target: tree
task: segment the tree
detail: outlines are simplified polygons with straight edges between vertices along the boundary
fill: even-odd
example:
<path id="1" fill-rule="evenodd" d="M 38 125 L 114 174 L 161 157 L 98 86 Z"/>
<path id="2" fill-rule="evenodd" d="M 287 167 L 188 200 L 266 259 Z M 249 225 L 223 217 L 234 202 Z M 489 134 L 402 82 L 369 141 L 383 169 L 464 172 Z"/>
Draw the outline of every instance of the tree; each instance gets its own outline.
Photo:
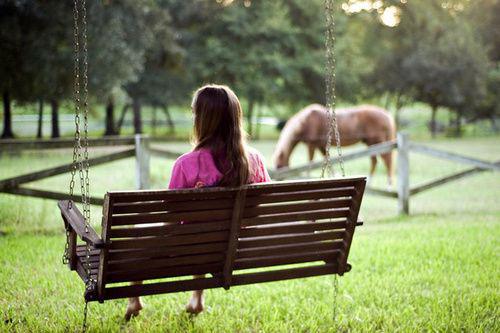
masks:
<path id="1" fill-rule="evenodd" d="M 144 55 L 142 68 L 135 80 L 130 81 L 124 85 L 125 90 L 132 100 L 132 107 L 134 118 L 134 129 L 135 133 L 142 133 L 141 107 L 145 104 L 166 107 L 169 103 L 177 101 L 176 97 L 176 93 L 183 92 L 184 84 L 179 84 L 182 80 L 183 71 L 182 64 L 183 51 L 177 44 L 174 38 L 174 34 L 170 24 L 170 15 L 167 9 L 161 6 L 165 6 L 165 2 L 160 1 L 155 6 L 151 6 L 144 18 L 144 25 L 142 28 L 142 37 L 150 42 L 144 44 Z"/>
<path id="2" fill-rule="evenodd" d="M 397 28 L 391 29 L 392 41 L 390 51 L 386 56 L 379 59 L 378 69 L 375 73 L 375 79 L 382 88 L 398 94 L 410 95 L 415 99 L 429 104 L 432 110 L 430 125 L 432 135 L 436 136 L 436 114 L 439 106 L 448 107 L 457 112 L 457 128 L 460 123 L 460 118 L 466 113 L 471 112 L 484 94 L 484 79 L 486 74 L 487 58 L 483 47 L 474 37 L 474 32 L 466 22 L 453 15 L 441 5 L 440 1 L 412 1 L 401 7 L 401 21 Z"/>
<path id="3" fill-rule="evenodd" d="M 115 97 L 116 91 L 129 82 L 136 80 L 144 67 L 146 49 L 152 44 L 152 33 L 149 27 L 150 12 L 158 9 L 155 4 L 147 0 L 128 0 L 124 1 L 115 1 L 91 3 L 89 13 L 89 55 L 93 70 L 90 79 L 90 87 L 93 97 L 99 102 L 105 105 L 105 135 L 114 135 L 118 134 L 114 119 Z"/>
<path id="4" fill-rule="evenodd" d="M 24 60 L 24 53 L 26 45 L 30 45 L 33 40 L 33 35 L 31 32 L 39 26 L 39 20 L 33 7 L 28 3 L 12 1 L 3 1 L 0 5 L 0 75 L 0 89 L 2 96 L 4 116 L 4 120 L 2 138 L 13 138 L 14 134 L 12 128 L 12 115 L 11 102 L 14 98 L 25 97 L 32 87 L 30 80 L 25 80 L 28 69 Z"/>

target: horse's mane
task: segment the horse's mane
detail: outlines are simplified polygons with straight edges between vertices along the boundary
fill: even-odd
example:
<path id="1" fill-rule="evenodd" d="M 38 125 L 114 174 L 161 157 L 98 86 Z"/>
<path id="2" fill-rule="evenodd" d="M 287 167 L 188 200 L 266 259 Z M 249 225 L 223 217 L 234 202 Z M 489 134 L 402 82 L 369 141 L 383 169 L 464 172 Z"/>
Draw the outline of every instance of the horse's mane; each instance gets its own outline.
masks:
<path id="1" fill-rule="evenodd" d="M 295 137 L 294 133 L 297 127 L 300 123 L 299 117 L 297 116 L 301 113 L 297 113 L 290 118 L 286 123 L 281 132 L 276 146 L 273 158 L 275 159 L 281 153 L 291 153 L 287 151 Z"/>

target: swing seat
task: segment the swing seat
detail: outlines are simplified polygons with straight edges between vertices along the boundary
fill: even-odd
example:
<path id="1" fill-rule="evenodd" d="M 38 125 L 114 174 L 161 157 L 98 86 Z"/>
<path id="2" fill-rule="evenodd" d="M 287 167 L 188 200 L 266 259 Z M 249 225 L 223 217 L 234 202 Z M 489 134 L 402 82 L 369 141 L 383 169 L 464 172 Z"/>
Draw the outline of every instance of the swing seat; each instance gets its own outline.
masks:
<path id="1" fill-rule="evenodd" d="M 228 289 L 232 286 L 332 274 L 342 275 L 351 268 L 347 261 L 355 227 L 363 223 L 357 221 L 366 181 L 365 176 L 351 178 L 278 182 L 247 185 L 236 188 L 215 188 L 176 190 L 152 190 L 107 192 L 104 200 L 101 237 L 91 227 L 86 233 L 84 219 L 74 203 L 69 208 L 68 201 L 59 201 L 59 206 L 65 223 L 69 231 L 69 265 L 85 282 L 88 273 L 86 246 L 77 244 L 77 237 L 90 244 L 90 258 L 91 276 L 97 284 L 85 292 L 85 300 L 101 302 L 112 299 L 222 287 Z M 144 284 L 130 283 L 144 280 Z"/>

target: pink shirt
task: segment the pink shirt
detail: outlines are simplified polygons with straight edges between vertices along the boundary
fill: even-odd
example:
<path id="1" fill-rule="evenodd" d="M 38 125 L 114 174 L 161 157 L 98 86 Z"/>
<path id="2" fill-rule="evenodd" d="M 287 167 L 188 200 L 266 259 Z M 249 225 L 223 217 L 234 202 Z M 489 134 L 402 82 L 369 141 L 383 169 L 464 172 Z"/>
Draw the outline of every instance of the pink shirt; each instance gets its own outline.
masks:
<path id="1" fill-rule="evenodd" d="M 169 189 L 178 189 L 208 187 L 217 186 L 222 177 L 222 173 L 217 168 L 212 155 L 209 149 L 203 148 L 185 154 L 179 157 L 176 161 L 174 165 L 169 185 Z M 250 166 L 250 183 L 258 183 L 271 181 L 270 177 L 265 167 L 261 154 L 257 151 L 253 149 L 248 149 L 248 155 Z"/>

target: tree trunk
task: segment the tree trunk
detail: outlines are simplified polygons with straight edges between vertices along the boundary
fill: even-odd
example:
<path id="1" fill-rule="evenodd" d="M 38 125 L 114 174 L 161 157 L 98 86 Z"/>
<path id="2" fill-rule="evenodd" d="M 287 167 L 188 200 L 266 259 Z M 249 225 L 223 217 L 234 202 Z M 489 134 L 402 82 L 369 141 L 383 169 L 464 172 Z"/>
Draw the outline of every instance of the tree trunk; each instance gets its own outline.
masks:
<path id="1" fill-rule="evenodd" d="M 402 100 L 401 95 L 402 94 L 398 93 L 396 98 L 395 109 L 396 107 L 395 114 L 395 124 L 397 129 L 399 129 L 401 125 L 401 121 L 400 116 L 402 105 Z"/>
<path id="2" fill-rule="evenodd" d="M 157 107 L 155 106 L 153 106 L 152 121 L 151 125 L 152 127 L 152 133 L 154 137 L 156 135 L 157 119 Z"/>
<path id="3" fill-rule="evenodd" d="M 260 121 L 261 111 L 261 107 L 262 106 L 258 105 L 256 107 L 256 120 L 255 135 L 255 139 L 258 140 L 260 139 L 260 133 L 261 125 Z"/>
<path id="4" fill-rule="evenodd" d="M 38 119 L 37 134 L 37 138 L 40 139 L 43 137 L 43 110 L 44 106 L 43 103 L 43 99 L 39 99 L 39 106 Z"/>
<path id="5" fill-rule="evenodd" d="M 142 132 L 141 110 L 141 108 L 140 101 L 136 98 L 134 98 L 132 104 L 133 113 L 134 133 L 137 134 L 141 134 Z"/>
<path id="6" fill-rule="evenodd" d="M 9 91 L 5 90 L 3 94 L 3 101 L 4 119 L 4 123 L 3 132 L 1 138 L 5 139 L 10 138 L 14 138 L 14 135 L 12 131 L 11 107 L 11 103 Z"/>
<path id="7" fill-rule="evenodd" d="M 109 136 L 116 135 L 118 134 L 115 128 L 114 123 L 114 102 L 113 97 L 109 96 L 106 107 L 105 127 L 105 131 L 104 136 Z"/>
<path id="8" fill-rule="evenodd" d="M 252 121 L 253 117 L 254 101 L 253 99 L 249 99 L 247 114 L 247 128 L 248 134 L 251 138 L 252 137 L 253 131 L 253 126 Z"/>
<path id="9" fill-rule="evenodd" d="M 119 135 L 121 130 L 122 124 L 123 126 L 124 119 L 129 108 L 130 108 L 130 104 L 127 104 L 123 106 L 121 114 L 116 127 L 117 134 Z"/>
<path id="10" fill-rule="evenodd" d="M 390 100 L 391 95 L 390 93 L 386 93 L 386 99 L 385 97 L 384 107 L 385 109 L 389 109 Z"/>
<path id="11" fill-rule="evenodd" d="M 52 130 L 51 138 L 58 138 L 60 137 L 59 124 L 58 118 L 59 106 L 58 101 L 54 99 L 53 98 L 50 102 L 51 106 Z"/>
<path id="12" fill-rule="evenodd" d="M 175 128 L 174 123 L 172 119 L 171 115 L 169 111 L 169 105 L 167 104 L 165 104 L 163 110 L 166 116 L 168 125 L 169 127 L 169 133 L 172 134 L 175 132 Z"/>
<path id="13" fill-rule="evenodd" d="M 436 137 L 437 129 L 436 123 L 437 107 L 436 105 L 431 105 L 432 109 L 430 127 L 432 139 Z"/>
<path id="14" fill-rule="evenodd" d="M 455 124 L 455 134 L 458 138 L 459 137 L 462 135 L 462 125 L 461 127 L 462 112 L 457 110 Z"/>

